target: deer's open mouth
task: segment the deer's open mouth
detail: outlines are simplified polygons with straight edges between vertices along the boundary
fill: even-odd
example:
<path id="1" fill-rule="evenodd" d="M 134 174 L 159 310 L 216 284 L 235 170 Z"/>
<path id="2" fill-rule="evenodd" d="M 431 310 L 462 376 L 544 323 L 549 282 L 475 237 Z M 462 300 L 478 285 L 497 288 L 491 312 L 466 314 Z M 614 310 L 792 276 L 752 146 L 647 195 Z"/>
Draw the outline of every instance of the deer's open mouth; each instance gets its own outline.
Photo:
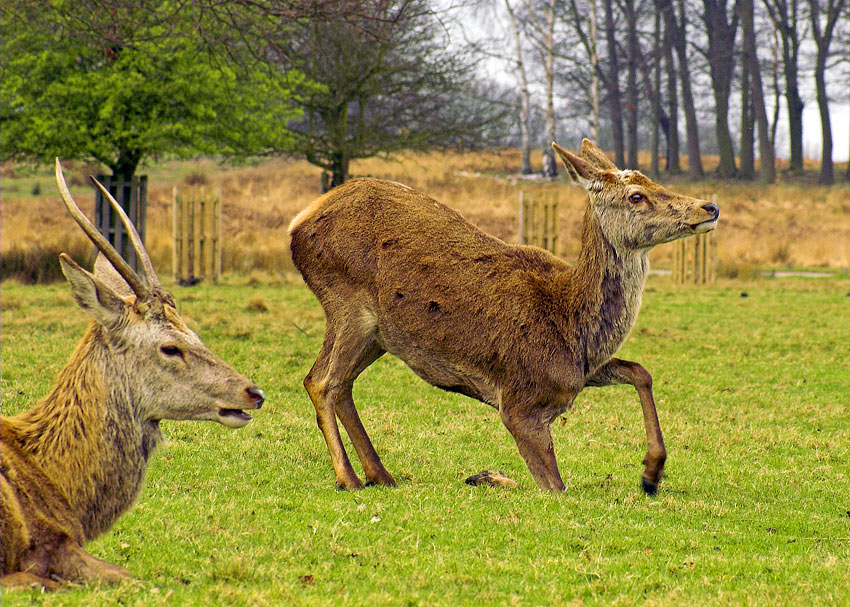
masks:
<path id="1" fill-rule="evenodd" d="M 244 426 L 253 420 L 252 416 L 239 409 L 220 408 L 218 411 L 217 420 L 221 424 L 231 428 L 239 428 Z"/>

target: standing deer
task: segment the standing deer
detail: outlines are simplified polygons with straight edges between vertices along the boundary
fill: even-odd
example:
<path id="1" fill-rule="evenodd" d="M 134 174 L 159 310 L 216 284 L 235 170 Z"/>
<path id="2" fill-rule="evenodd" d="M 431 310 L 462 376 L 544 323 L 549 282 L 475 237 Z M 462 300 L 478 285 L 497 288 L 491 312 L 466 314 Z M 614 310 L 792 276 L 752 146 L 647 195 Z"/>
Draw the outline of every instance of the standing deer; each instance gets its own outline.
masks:
<path id="1" fill-rule="evenodd" d="M 45 400 L 21 415 L 0 418 L 0 580 L 3 585 L 39 585 L 53 589 L 58 581 L 111 582 L 130 576 L 123 568 L 94 557 L 83 549 L 85 543 L 107 530 L 132 503 L 141 489 L 147 460 L 161 438 L 159 420 L 211 420 L 236 429 L 252 421 L 245 409 L 260 409 L 265 397 L 263 391 L 212 354 L 178 316 L 172 296 L 162 289 L 141 239 L 122 209 L 100 183 L 96 182 L 126 227 L 142 269 L 137 275 L 82 213 L 72 199 L 57 158 L 56 179 L 68 212 L 100 250 L 92 275 L 64 254 L 60 255 L 61 268 L 71 286 L 74 299 L 94 320 Z"/>
<path id="2" fill-rule="evenodd" d="M 352 383 L 365 368 L 387 351 L 399 357 L 418 375 L 434 386 L 466 395 L 497 408 L 538 486 L 545 490 L 564 491 L 553 446 L 550 424 L 569 408 L 584 387 L 629 383 L 638 390 L 648 442 L 642 489 L 655 495 L 666 457 L 651 386 L 651 375 L 639 364 L 612 357 L 627 336 L 636 319 L 649 266 L 647 252 L 655 245 L 714 229 L 720 212 L 715 204 L 670 192 L 636 171 L 619 169 L 586 138 L 579 157 L 553 143 L 572 180 L 588 191 L 579 260 L 572 266 L 543 250 L 527 246 L 512 246 L 479 230 L 452 209 L 400 183 L 371 179 L 355 179 L 320 197 L 294 218 L 289 228 L 293 261 L 326 313 L 326 335 L 317 359 L 304 382 L 330 453 L 338 487 L 349 489 L 362 488 L 342 444 L 336 418 L 341 420 L 359 456 L 368 483 L 395 485 L 394 479 L 381 462 L 361 422 L 352 399 Z"/>

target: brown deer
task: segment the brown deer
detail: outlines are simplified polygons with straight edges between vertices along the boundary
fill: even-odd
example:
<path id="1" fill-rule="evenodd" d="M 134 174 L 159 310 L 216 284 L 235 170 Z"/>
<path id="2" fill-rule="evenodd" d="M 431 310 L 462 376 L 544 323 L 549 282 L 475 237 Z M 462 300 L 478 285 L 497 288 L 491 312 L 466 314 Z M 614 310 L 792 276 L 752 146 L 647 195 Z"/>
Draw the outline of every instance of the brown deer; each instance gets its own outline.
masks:
<path id="1" fill-rule="evenodd" d="M 543 490 L 564 491 L 553 446 L 550 424 L 569 408 L 584 387 L 629 383 L 638 390 L 648 442 L 642 486 L 648 494 L 656 493 L 666 456 L 652 391 L 650 374 L 638 363 L 612 358 L 635 323 L 649 266 L 647 252 L 655 245 L 714 229 L 720 212 L 715 204 L 671 192 L 634 170 L 619 170 L 595 145 L 584 139 L 580 157 L 553 144 L 572 180 L 588 191 L 579 260 L 572 266 L 543 250 L 527 246 L 512 246 L 479 230 L 452 209 L 400 183 L 371 179 L 355 179 L 321 196 L 294 218 L 289 228 L 293 261 L 326 313 L 326 335 L 317 359 L 304 382 L 330 453 L 338 487 L 352 489 L 362 487 L 342 445 L 336 417 L 340 418 L 359 456 L 367 482 L 394 486 L 395 480 L 384 467 L 364 429 L 352 399 L 352 383 L 365 368 L 387 351 L 399 357 L 418 375 L 434 386 L 475 398 L 498 409 L 534 479 Z"/>
<path id="2" fill-rule="evenodd" d="M 145 248 L 127 216 L 101 184 L 95 182 L 124 222 L 141 266 L 140 275 L 135 273 L 83 214 L 72 199 L 57 158 L 56 176 L 61 195 L 71 215 L 100 250 L 93 274 L 81 268 L 68 255 L 60 254 L 60 262 L 77 304 L 93 318 L 90 327 L 44 401 L 20 415 L 0 418 L 0 578 L 2 585 L 38 585 L 54 589 L 58 581 L 113 582 L 129 576 L 125 569 L 94 557 L 83 549 L 85 543 L 107 530 L 133 502 L 141 488 L 148 458 L 161 438 L 159 420 L 211 420 L 233 428 L 243 427 L 253 419 L 243 410 L 260 408 L 265 398 L 263 391 L 212 354 L 187 326 L 176 311 L 173 297 L 162 289 Z"/>

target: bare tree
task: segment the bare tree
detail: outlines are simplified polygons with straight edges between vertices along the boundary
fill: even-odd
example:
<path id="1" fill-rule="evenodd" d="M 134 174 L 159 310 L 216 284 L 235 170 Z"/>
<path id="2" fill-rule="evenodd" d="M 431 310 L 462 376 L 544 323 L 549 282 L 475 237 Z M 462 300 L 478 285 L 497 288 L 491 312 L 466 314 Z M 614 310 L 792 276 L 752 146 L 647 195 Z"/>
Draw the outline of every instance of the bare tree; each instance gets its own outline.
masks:
<path id="1" fill-rule="evenodd" d="M 666 131 L 667 143 L 667 154 L 665 168 L 669 173 L 676 173 L 681 172 L 679 148 L 679 132 L 678 128 L 679 120 L 677 80 L 675 60 L 673 50 L 673 37 L 669 26 L 665 20 L 663 53 L 665 69 L 667 77 L 667 94 L 669 123 Z M 661 10 L 656 8 L 660 15 Z"/>
<path id="2" fill-rule="evenodd" d="M 816 95 L 821 118 L 822 134 L 822 151 L 821 168 L 818 180 L 820 184 L 832 184 L 834 180 L 834 170 L 832 157 L 833 143 L 825 74 L 830 53 L 829 49 L 839 17 L 844 8 L 846 0 L 808 0 L 810 8 L 810 16 L 813 36 L 817 49 L 815 68 Z"/>
<path id="3" fill-rule="evenodd" d="M 653 54 L 653 61 L 652 72 L 654 76 L 654 95 L 650 95 L 652 108 L 653 122 L 651 148 L 651 165 L 650 170 L 653 176 L 660 175 L 659 162 L 659 129 L 663 110 L 661 104 L 661 97 L 660 93 L 661 83 L 661 62 L 662 34 L 661 19 L 659 13 L 655 10 L 654 19 Z M 648 70 L 643 71 L 648 74 Z"/>
<path id="4" fill-rule="evenodd" d="M 640 61 L 641 51 L 638 39 L 638 12 L 639 8 L 634 0 L 618 0 L 619 6 L 625 17 L 626 37 L 627 78 L 626 139 L 627 154 L 626 167 L 638 169 L 638 115 L 639 89 L 637 83 L 637 75 L 638 65 Z"/>
<path id="5" fill-rule="evenodd" d="M 603 75 L 601 69 L 598 53 L 598 23 L 597 0 L 587 0 L 586 11 L 578 4 L 577 0 L 567 0 L 567 9 L 564 14 L 570 18 L 564 20 L 572 29 L 585 51 L 586 59 L 589 66 L 590 130 L 594 141 L 599 141 L 600 111 L 600 80 Z M 559 53 L 559 57 L 564 58 L 566 53 Z"/>
<path id="6" fill-rule="evenodd" d="M 799 57 L 802 34 L 800 22 L 799 0 L 763 0 L 769 16 L 781 41 L 786 103 L 788 116 L 790 155 L 789 169 L 793 173 L 800 173 L 803 169 L 803 114 L 804 104 L 800 95 L 799 76 Z"/>
<path id="7" fill-rule="evenodd" d="M 681 86 L 683 108 L 685 115 L 689 163 L 688 174 L 691 179 L 701 179 L 704 175 L 701 158 L 699 139 L 699 133 L 691 81 L 686 33 L 688 20 L 683 0 L 679 0 L 679 15 L 677 16 L 672 0 L 655 0 L 656 6 L 664 18 L 668 33 L 671 37 L 671 43 L 676 52 L 678 62 L 679 78 Z"/>
<path id="8" fill-rule="evenodd" d="M 331 188 L 348 179 L 350 160 L 406 149 L 429 149 L 455 145 L 476 145 L 491 116 L 464 111 L 465 99 L 475 96 L 475 63 L 465 49 L 449 45 L 449 34 L 427 0 L 409 0 L 397 3 L 371 0 L 360 3 L 364 13 L 358 22 L 356 17 L 300 20 L 280 33 L 267 53 L 281 57 L 280 69 L 290 76 L 296 91 L 293 100 L 305 113 L 302 121 L 289 125 L 295 137 L 295 153 L 331 173 Z"/>
<path id="9" fill-rule="evenodd" d="M 728 123 L 729 103 L 735 63 L 735 41 L 738 24 L 738 16 L 734 8 L 729 15 L 727 0 L 703 0 L 703 8 L 702 19 L 705 25 L 708 45 L 705 55 L 709 65 L 715 104 L 715 127 L 719 156 L 718 172 L 721 177 L 730 178 L 736 174 L 735 155 Z"/>
<path id="10" fill-rule="evenodd" d="M 505 5 L 508 13 L 514 40 L 514 59 L 516 74 L 519 83 L 520 103 L 520 114 L 519 118 L 522 154 L 522 162 L 521 171 L 523 175 L 532 173 L 530 160 L 531 142 L 529 130 L 530 108 L 530 93 L 527 74 L 523 57 L 521 30 L 518 20 L 509 0 L 505 0 Z"/>
<path id="11" fill-rule="evenodd" d="M 612 0 L 603 0 L 605 15 L 605 25 L 608 56 L 608 67 L 605 81 L 607 92 L 607 104 L 609 108 L 615 155 L 615 165 L 620 166 L 625 166 L 623 120 L 622 112 L 621 93 L 619 81 L 620 71 L 618 55 L 617 32 Z"/>
<path id="12" fill-rule="evenodd" d="M 754 9 L 753 0 L 738 0 L 743 37 L 744 61 L 748 64 L 750 91 L 755 120 L 758 126 L 759 155 L 760 159 L 760 180 L 764 183 L 771 183 L 775 181 L 775 172 L 774 155 L 769 133 L 770 132 L 764 97 L 760 66 L 758 58 L 754 26 Z"/>
<path id="13" fill-rule="evenodd" d="M 590 0 L 590 46 L 589 53 L 591 57 L 592 75 L 592 107 L 593 111 L 592 126 L 591 130 L 596 141 L 599 141 L 599 68 L 597 39 L 598 25 L 597 5 L 596 0 Z"/>
<path id="14" fill-rule="evenodd" d="M 530 25 L 533 33 L 532 37 L 538 52 L 540 64 L 543 68 L 545 105 L 544 112 L 547 140 L 544 146 L 544 154 L 553 154 L 548 146 L 556 139 L 555 125 L 556 125 L 554 100 L 555 60 L 554 37 L 556 0 L 546 0 L 541 7 L 532 6 L 530 0 L 526 0 L 525 3 Z M 551 176 L 557 176 L 557 166 L 552 155 L 551 160 L 545 168 Z M 542 19 L 538 11 L 543 13 Z"/>
<path id="15" fill-rule="evenodd" d="M 740 165 L 739 176 L 744 179 L 752 179 L 755 173 L 754 162 L 755 123 L 750 91 L 750 73 L 748 61 L 741 61 L 741 99 L 740 122 Z"/>

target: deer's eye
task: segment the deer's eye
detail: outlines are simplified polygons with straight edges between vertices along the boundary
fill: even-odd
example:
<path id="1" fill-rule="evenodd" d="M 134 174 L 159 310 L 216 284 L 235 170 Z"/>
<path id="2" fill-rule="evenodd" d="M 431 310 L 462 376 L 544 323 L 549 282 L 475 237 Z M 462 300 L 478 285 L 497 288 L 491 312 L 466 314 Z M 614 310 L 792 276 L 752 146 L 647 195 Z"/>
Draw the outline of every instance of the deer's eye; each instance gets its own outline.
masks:
<path id="1" fill-rule="evenodd" d="M 644 195 L 640 193 L 634 193 L 629 196 L 629 200 L 633 203 L 635 204 L 639 203 L 644 200 Z"/>
<path id="2" fill-rule="evenodd" d="M 167 356 L 172 357 L 178 356 L 182 358 L 182 352 L 178 347 L 174 346 L 162 346 L 160 349 L 163 354 Z"/>

